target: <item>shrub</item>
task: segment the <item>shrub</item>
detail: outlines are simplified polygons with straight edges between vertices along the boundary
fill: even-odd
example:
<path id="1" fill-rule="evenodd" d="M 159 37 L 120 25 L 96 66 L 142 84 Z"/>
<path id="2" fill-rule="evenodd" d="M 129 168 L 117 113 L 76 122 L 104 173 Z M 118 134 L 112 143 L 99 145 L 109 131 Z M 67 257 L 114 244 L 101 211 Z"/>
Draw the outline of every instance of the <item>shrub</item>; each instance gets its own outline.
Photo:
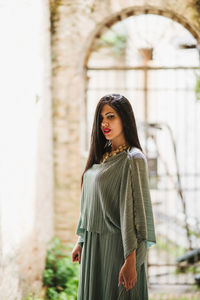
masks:
<path id="1" fill-rule="evenodd" d="M 66 249 L 58 238 L 55 238 L 51 241 L 49 250 L 47 252 L 45 269 L 43 273 L 43 285 L 47 287 L 46 298 L 52 300 L 76 300 L 77 298 L 78 285 L 79 269 L 79 265 L 72 263 L 71 254 L 67 254 L 62 250 Z"/>

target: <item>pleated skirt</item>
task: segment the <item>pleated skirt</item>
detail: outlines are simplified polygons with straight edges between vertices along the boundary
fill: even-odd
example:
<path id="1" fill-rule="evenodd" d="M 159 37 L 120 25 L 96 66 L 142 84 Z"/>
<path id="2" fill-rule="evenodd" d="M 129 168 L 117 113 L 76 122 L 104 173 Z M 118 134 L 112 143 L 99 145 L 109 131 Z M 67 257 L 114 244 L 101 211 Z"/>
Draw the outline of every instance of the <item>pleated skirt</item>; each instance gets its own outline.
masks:
<path id="1" fill-rule="evenodd" d="M 146 276 L 146 250 L 144 242 L 140 243 L 136 251 L 136 259 L 137 281 L 134 287 L 127 292 L 122 285 L 118 287 L 118 279 L 121 268 L 124 263 L 123 245 L 122 242 L 121 233 L 112 233 L 100 234 L 93 232 L 85 231 L 84 238 L 84 243 L 82 251 L 78 295 L 78 300 L 148 300 L 148 292 Z"/>

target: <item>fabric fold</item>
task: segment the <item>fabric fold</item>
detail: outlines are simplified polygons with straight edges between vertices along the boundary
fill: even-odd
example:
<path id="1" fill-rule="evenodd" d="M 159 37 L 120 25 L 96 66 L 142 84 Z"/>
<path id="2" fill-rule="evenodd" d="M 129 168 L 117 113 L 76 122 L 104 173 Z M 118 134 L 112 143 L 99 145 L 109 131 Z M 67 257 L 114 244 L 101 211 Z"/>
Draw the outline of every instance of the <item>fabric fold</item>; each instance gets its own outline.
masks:
<path id="1" fill-rule="evenodd" d="M 133 190 L 134 207 L 135 215 L 135 222 L 137 234 L 138 239 L 145 240 L 146 242 L 146 246 L 149 247 L 157 242 L 156 241 L 154 223 L 152 207 L 151 200 L 149 185 L 148 173 L 148 169 L 147 162 L 145 157 L 142 153 L 138 153 L 133 159 L 130 159 L 131 167 L 131 171 L 132 181 L 131 179 Z"/>

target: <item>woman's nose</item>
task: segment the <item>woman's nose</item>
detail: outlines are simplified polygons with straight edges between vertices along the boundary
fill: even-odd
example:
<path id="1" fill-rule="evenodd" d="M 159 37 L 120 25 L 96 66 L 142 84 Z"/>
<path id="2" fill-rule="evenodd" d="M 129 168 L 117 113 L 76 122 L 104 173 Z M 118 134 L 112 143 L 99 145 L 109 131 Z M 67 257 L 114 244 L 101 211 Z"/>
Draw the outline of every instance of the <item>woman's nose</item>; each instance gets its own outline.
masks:
<path id="1" fill-rule="evenodd" d="M 104 127 L 108 126 L 108 122 L 106 121 L 102 121 L 102 127 Z"/>

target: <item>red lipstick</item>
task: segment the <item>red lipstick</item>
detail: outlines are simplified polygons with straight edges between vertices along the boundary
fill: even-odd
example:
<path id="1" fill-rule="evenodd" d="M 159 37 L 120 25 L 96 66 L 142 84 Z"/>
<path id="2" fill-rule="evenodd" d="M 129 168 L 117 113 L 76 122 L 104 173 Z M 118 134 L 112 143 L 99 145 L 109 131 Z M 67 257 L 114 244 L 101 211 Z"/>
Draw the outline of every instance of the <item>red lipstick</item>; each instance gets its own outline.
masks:
<path id="1" fill-rule="evenodd" d="M 106 134 L 110 133 L 111 130 L 108 128 L 104 128 L 103 130 L 104 134 Z"/>

